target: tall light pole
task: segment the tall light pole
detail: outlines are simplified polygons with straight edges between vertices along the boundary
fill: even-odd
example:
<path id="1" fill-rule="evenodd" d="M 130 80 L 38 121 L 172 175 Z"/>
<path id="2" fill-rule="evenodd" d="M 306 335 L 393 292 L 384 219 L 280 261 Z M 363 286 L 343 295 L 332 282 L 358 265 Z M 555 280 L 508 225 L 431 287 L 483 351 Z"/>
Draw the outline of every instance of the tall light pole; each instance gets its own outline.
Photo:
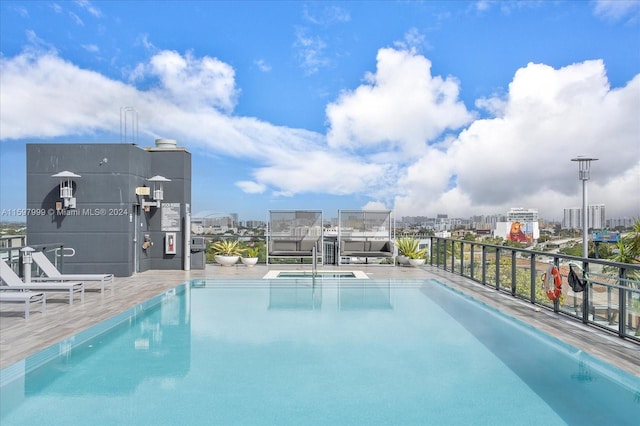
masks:
<path id="1" fill-rule="evenodd" d="M 579 156 L 570 160 L 578 162 L 579 168 L 579 179 L 582 180 L 582 214 L 583 248 L 583 257 L 588 259 L 588 221 L 587 198 L 587 182 L 590 177 L 590 165 L 591 161 L 596 161 L 599 159 L 583 156 Z"/>

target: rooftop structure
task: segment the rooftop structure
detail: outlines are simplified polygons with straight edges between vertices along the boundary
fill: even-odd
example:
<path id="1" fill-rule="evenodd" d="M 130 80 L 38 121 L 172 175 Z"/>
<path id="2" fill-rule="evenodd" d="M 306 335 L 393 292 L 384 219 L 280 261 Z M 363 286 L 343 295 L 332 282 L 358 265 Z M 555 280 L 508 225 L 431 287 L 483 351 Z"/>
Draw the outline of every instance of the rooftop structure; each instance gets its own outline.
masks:
<path id="1" fill-rule="evenodd" d="M 159 139 L 156 147 L 144 149 L 129 143 L 77 144 L 27 144 L 27 212 L 32 213 L 27 215 L 27 242 L 33 246 L 47 246 L 47 254 L 57 264 L 63 262 L 65 273 L 111 273 L 117 276 L 126 276 L 151 269 L 181 269 L 190 267 L 189 228 L 188 219 L 191 201 L 191 154 L 171 140 Z M 53 246 L 61 244 L 65 247 L 63 252 Z"/>

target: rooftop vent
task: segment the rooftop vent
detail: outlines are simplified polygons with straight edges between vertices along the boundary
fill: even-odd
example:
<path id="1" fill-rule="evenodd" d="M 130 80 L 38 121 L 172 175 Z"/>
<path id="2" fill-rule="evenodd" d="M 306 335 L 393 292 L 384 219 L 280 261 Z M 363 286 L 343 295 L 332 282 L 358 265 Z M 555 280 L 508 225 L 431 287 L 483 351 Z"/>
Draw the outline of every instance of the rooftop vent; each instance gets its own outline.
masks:
<path id="1" fill-rule="evenodd" d="M 175 149 L 177 148 L 177 144 L 176 140 L 170 139 L 157 139 L 155 140 L 156 148 L 159 149 Z"/>

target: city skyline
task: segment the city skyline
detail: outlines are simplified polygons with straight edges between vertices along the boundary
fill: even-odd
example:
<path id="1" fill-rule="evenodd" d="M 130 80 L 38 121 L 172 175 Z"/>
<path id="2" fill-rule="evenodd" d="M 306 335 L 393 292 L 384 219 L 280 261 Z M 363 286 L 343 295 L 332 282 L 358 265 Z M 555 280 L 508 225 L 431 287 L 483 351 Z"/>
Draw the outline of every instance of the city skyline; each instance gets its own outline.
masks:
<path id="1" fill-rule="evenodd" d="M 640 136 L 636 118 L 640 113 L 640 1 L 538 2 L 501 1 L 417 2 L 162 2 L 80 2 L 3 1 L 0 5 L 0 209 L 25 208 L 25 147 L 27 143 L 134 143 L 151 148 L 156 138 L 175 139 L 192 154 L 192 213 L 226 210 L 254 220 L 264 219 L 269 210 L 323 209 L 329 212 L 344 209 L 393 210 L 396 215 L 491 215 L 518 206 L 537 209 L 547 220 L 562 221 L 563 209 L 581 205 L 579 172 L 570 159 L 582 154 L 600 158 L 592 166 L 588 203 L 606 204 L 608 217 L 640 217 Z"/>

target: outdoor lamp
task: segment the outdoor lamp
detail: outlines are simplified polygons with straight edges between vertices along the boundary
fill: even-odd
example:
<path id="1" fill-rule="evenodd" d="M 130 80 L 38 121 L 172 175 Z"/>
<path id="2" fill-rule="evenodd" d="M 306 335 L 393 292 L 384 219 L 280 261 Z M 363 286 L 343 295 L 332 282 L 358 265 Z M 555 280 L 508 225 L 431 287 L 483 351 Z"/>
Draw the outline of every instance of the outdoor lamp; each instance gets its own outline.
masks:
<path id="1" fill-rule="evenodd" d="M 60 178 L 59 190 L 60 198 L 64 199 L 62 204 L 56 204 L 56 210 L 69 209 L 76 209 L 76 200 L 73 196 L 73 183 L 72 178 L 80 178 L 81 176 L 72 172 L 68 171 L 62 171 L 51 176 L 54 178 Z"/>
<path id="2" fill-rule="evenodd" d="M 570 160 L 578 162 L 579 168 L 579 179 L 582 180 L 582 214 L 583 246 L 583 257 L 588 259 L 588 221 L 587 198 L 587 182 L 590 177 L 590 162 L 599 160 L 596 158 L 592 158 L 584 156 L 579 156 Z"/>
<path id="3" fill-rule="evenodd" d="M 24 267 L 24 279 L 25 283 L 31 283 L 31 267 L 33 259 L 32 258 L 32 253 L 36 250 L 30 247 L 25 247 L 20 250 L 23 255 L 23 259 L 22 259 Z"/>
<path id="4" fill-rule="evenodd" d="M 150 194 L 146 194 L 152 196 L 153 201 L 142 200 L 142 205 L 146 212 L 151 207 L 161 207 L 161 203 L 163 199 L 163 182 L 169 182 L 172 180 L 159 175 L 151 177 L 146 180 L 153 183 L 153 190 Z"/>

